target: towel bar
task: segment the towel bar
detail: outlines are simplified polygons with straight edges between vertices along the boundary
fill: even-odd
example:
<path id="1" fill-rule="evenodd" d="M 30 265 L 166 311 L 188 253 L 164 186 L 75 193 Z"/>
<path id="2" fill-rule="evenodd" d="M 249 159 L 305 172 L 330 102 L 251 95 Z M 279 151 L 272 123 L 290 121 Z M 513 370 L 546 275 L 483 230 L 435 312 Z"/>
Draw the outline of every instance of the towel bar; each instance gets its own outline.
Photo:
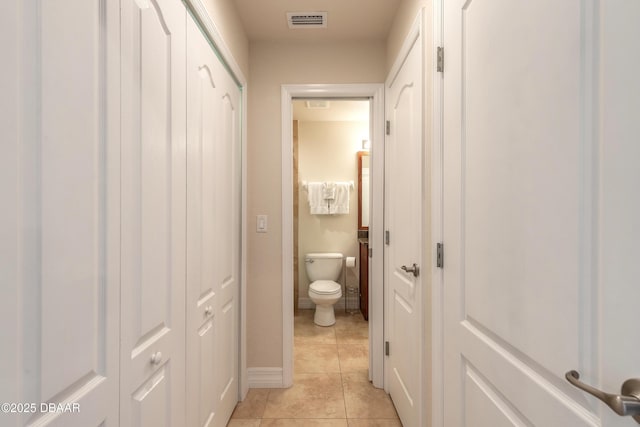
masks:
<path id="1" fill-rule="evenodd" d="M 354 181 L 352 180 L 350 181 L 323 181 L 323 183 L 329 183 L 329 182 L 338 184 L 339 183 L 348 183 L 350 190 L 354 190 L 355 188 Z M 301 182 L 303 190 L 308 190 L 308 186 L 309 182 L 307 181 L 303 181 Z"/>

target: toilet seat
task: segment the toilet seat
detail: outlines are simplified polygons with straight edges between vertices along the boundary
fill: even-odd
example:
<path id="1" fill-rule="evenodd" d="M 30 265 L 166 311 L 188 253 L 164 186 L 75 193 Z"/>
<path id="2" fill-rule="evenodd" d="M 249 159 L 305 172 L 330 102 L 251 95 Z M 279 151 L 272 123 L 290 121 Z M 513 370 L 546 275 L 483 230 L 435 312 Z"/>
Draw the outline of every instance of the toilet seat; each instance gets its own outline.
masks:
<path id="1" fill-rule="evenodd" d="M 311 282 L 309 289 L 317 294 L 322 295 L 330 295 L 335 294 L 341 291 L 341 285 L 334 281 L 326 280 L 318 280 L 312 283 Z"/>

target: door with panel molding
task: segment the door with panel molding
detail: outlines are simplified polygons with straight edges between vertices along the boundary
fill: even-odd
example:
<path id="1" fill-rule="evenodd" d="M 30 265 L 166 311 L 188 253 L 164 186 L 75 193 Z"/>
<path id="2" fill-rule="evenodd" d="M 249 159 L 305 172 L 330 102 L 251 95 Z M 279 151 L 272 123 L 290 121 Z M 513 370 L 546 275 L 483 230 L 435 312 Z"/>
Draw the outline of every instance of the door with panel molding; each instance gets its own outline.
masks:
<path id="1" fill-rule="evenodd" d="M 121 377 L 120 426 L 183 426 L 185 421 L 185 255 L 186 251 L 185 144 L 186 125 L 185 120 L 185 30 L 186 10 L 181 2 L 170 0 L 123 0 L 121 5 L 122 15 L 122 237 L 121 264 L 122 269 L 121 294 Z"/>
<path id="2" fill-rule="evenodd" d="M 403 424 L 408 426 L 421 425 L 423 402 L 422 368 L 423 342 L 423 278 L 424 274 L 423 253 L 424 238 L 423 231 L 423 143 L 423 47 L 422 18 L 420 14 L 410 32 L 387 82 L 385 96 L 386 112 L 389 128 L 385 142 L 385 229 L 388 234 L 384 252 L 385 264 L 385 332 L 389 350 L 385 368 L 388 390 Z"/>
<path id="3" fill-rule="evenodd" d="M 116 2 L 63 0 L 55 2 L 5 0 L 0 21 L 0 42 L 3 58 L 0 109 L 0 146 L 0 197 L 3 202 L 0 211 L 0 342 L 0 402 L 7 404 L 0 413 L 0 426 L 36 425 L 81 427 L 91 425 L 118 425 L 119 245 L 120 158 L 119 151 L 119 10 Z"/>
<path id="4" fill-rule="evenodd" d="M 637 77 L 640 64 L 636 43 L 640 36 L 640 4 L 632 1 L 501 1 L 455 0 L 445 4 L 444 143 L 444 351 L 444 424 L 448 427 L 471 426 L 585 426 L 630 427 L 637 424 L 633 419 L 616 415 L 601 402 L 568 383 L 564 376 L 571 370 L 579 371 L 580 381 L 616 395 L 627 378 L 640 378 L 640 338 L 636 326 L 640 320 L 637 302 L 640 298 L 638 251 L 640 236 L 640 167 L 639 82 Z"/>
<path id="5" fill-rule="evenodd" d="M 187 388 L 190 398 L 187 403 L 187 426 L 225 426 L 238 400 L 238 312 L 240 217 L 240 139 L 239 125 L 240 92 L 195 22 L 189 18 L 187 26 L 187 299 Z"/>
<path id="6" fill-rule="evenodd" d="M 217 261 L 216 283 L 218 294 L 216 313 L 217 342 L 216 397 L 223 420 L 231 415 L 238 400 L 239 374 L 239 318 L 240 314 L 239 291 L 240 286 L 241 222 L 241 91 L 228 72 L 221 76 L 221 91 L 216 101 L 220 106 L 220 123 L 215 152 L 218 159 L 216 166 L 215 234 L 216 238 L 215 252 Z"/>

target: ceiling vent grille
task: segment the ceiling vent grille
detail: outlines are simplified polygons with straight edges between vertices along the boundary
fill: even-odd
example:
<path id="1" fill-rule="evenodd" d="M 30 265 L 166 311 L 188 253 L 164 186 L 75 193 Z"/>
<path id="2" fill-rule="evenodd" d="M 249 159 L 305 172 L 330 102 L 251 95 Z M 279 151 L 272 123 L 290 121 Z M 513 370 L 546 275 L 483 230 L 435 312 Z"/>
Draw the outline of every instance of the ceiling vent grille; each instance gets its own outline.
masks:
<path id="1" fill-rule="evenodd" d="M 329 101 L 327 100 L 310 100 L 306 101 L 306 107 L 309 109 L 329 109 L 330 105 Z"/>
<path id="2" fill-rule="evenodd" d="M 293 29 L 306 28 L 327 28 L 327 12 L 288 12 L 287 17 L 288 27 Z"/>

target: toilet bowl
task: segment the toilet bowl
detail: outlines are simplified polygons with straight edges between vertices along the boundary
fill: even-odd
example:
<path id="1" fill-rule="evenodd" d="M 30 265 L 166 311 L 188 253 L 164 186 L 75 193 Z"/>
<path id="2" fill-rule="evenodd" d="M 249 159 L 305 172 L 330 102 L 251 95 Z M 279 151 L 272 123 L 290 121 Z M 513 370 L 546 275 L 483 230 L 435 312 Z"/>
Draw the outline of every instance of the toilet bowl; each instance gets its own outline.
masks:
<path id="1" fill-rule="evenodd" d="M 310 282 L 308 293 L 309 297 L 316 306 L 314 317 L 314 323 L 320 326 L 332 326 L 335 322 L 334 305 L 339 301 L 342 296 L 342 286 L 336 281 L 339 277 L 342 270 L 343 255 L 339 253 L 310 253 L 305 256 L 305 269 Z"/>
<path id="2" fill-rule="evenodd" d="M 342 296 L 342 292 L 341 285 L 335 281 L 319 280 L 310 284 L 308 295 L 316 306 L 314 317 L 314 323 L 320 326 L 332 326 L 335 322 L 334 305 L 339 301 Z"/>

